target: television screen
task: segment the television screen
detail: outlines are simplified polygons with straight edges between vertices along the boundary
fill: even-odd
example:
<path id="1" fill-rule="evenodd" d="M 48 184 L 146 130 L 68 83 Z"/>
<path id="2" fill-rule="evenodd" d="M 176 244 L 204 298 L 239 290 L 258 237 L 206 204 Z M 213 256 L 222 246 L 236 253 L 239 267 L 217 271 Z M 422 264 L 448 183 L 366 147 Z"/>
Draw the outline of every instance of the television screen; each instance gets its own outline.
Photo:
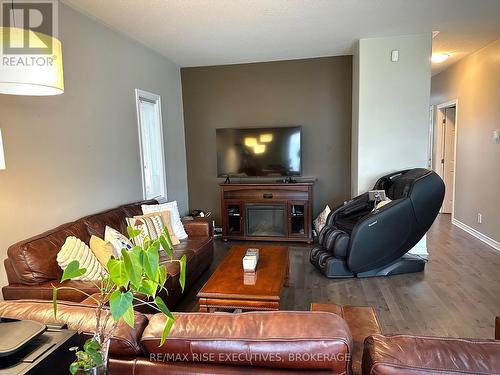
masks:
<path id="1" fill-rule="evenodd" d="M 258 128 L 234 129 L 216 129 L 216 136 L 218 177 L 247 177 L 264 176 L 268 177 L 301 176 L 301 127 Z"/>

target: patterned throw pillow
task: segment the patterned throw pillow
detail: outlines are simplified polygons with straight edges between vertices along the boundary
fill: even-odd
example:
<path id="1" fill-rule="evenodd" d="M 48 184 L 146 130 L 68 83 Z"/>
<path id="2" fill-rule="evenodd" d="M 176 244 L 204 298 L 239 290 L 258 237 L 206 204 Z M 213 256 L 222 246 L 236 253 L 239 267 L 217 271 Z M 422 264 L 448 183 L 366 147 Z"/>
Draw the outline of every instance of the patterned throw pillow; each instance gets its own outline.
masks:
<path id="1" fill-rule="evenodd" d="M 137 216 L 133 218 L 126 218 L 127 225 L 140 230 L 141 234 L 133 239 L 132 241 L 134 245 L 143 247 L 145 237 L 149 237 L 152 241 L 158 239 L 162 232 L 164 228 L 162 219 L 160 215 L 153 215 L 151 216 Z"/>
<path id="2" fill-rule="evenodd" d="M 163 223 L 164 229 L 165 227 L 168 231 L 169 235 L 172 242 L 172 245 L 177 245 L 180 243 L 179 239 L 175 236 L 171 223 L 170 215 L 170 211 L 161 211 L 163 212 L 149 214 L 134 216 L 134 218 L 148 218 L 146 217 L 156 216 L 160 215 Z"/>
<path id="3" fill-rule="evenodd" d="M 183 225 L 181 221 L 179 212 L 178 210 L 177 201 L 173 201 L 165 203 L 156 205 L 143 205 L 141 206 L 143 214 L 160 213 L 163 211 L 169 211 L 173 231 L 175 236 L 180 240 L 186 239 L 188 236 L 184 229 Z"/>
<path id="4" fill-rule="evenodd" d="M 330 207 L 327 205 L 325 208 L 318 216 L 314 221 L 314 227 L 318 235 L 326 224 L 327 218 L 329 214 L 331 211 Z"/>
<path id="5" fill-rule="evenodd" d="M 125 249 L 129 250 L 133 248 L 133 245 L 127 237 L 122 234 L 118 231 L 106 225 L 105 232 L 105 236 L 104 240 L 111 243 L 114 249 L 113 251 L 115 258 L 121 258 L 121 249 Z"/>
<path id="6" fill-rule="evenodd" d="M 86 268 L 86 273 L 79 277 L 72 279 L 75 280 L 82 280 L 86 281 L 99 279 L 101 274 L 107 274 L 106 270 L 102 266 L 99 261 L 94 255 L 89 247 L 83 241 L 73 236 L 69 236 L 57 254 L 57 262 L 63 271 L 71 261 L 78 260 L 81 268 Z"/>

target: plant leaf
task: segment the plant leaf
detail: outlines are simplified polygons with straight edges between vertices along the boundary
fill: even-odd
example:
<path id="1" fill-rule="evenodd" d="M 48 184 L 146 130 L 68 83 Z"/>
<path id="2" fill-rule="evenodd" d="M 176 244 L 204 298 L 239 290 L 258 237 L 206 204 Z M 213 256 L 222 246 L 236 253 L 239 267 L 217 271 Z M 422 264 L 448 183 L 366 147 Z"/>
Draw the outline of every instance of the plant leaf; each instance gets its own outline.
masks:
<path id="1" fill-rule="evenodd" d="M 58 308 L 57 301 L 57 292 L 58 292 L 57 288 L 53 285 L 52 286 L 52 300 L 53 304 L 54 318 L 56 318 L 57 314 L 57 306 Z"/>
<path id="2" fill-rule="evenodd" d="M 142 251 L 140 247 L 136 247 L 129 251 L 122 249 L 122 257 L 128 277 L 132 285 L 134 285 L 135 289 L 139 288 L 141 283 L 143 268 L 141 264 Z"/>
<path id="3" fill-rule="evenodd" d="M 146 279 L 143 279 L 140 287 L 137 292 L 143 293 L 149 297 L 154 297 L 156 293 L 157 288 L 157 284 L 154 281 Z"/>
<path id="4" fill-rule="evenodd" d="M 80 367 L 78 362 L 74 361 L 76 362 L 72 362 L 69 367 L 70 373 L 73 375 L 75 375 Z"/>
<path id="5" fill-rule="evenodd" d="M 152 281 L 157 281 L 159 276 L 158 274 L 159 260 L 159 250 L 153 247 L 150 247 L 145 251 L 144 256 L 144 270 L 149 279 L 154 280 Z"/>
<path id="6" fill-rule="evenodd" d="M 128 226 L 127 228 L 127 232 L 130 240 L 134 239 L 135 238 L 141 234 L 141 230 L 139 229 L 135 229 L 131 226 Z"/>
<path id="7" fill-rule="evenodd" d="M 173 318 L 167 317 L 167 321 L 163 330 L 161 339 L 160 343 L 160 347 L 161 346 L 165 343 L 168 336 L 173 325 L 175 320 Z"/>
<path id="8" fill-rule="evenodd" d="M 179 282 L 182 289 L 183 292 L 185 287 L 186 273 L 186 261 L 187 263 L 186 255 L 183 255 L 180 260 L 180 273 Z"/>
<path id="9" fill-rule="evenodd" d="M 162 286 L 164 286 L 167 278 L 167 270 L 165 265 L 160 265 L 159 268 L 159 284 Z"/>
<path id="10" fill-rule="evenodd" d="M 98 366 L 102 364 L 103 360 L 102 354 L 99 352 L 94 350 L 90 350 L 86 352 L 90 357 L 92 361 L 94 366 Z"/>
<path id="11" fill-rule="evenodd" d="M 129 281 L 129 277 L 123 259 L 119 259 L 111 258 L 108 262 L 107 267 L 108 265 L 108 271 L 111 281 L 119 287 L 126 287 Z"/>
<path id="12" fill-rule="evenodd" d="M 160 296 L 156 296 L 154 301 L 159 310 L 168 317 L 172 319 L 176 319 L 174 317 L 164 302 Z"/>
<path id="13" fill-rule="evenodd" d="M 172 259 L 173 255 L 173 250 L 170 239 L 163 234 L 159 237 L 159 240 L 163 249 L 170 259 Z"/>
<path id="14" fill-rule="evenodd" d="M 100 345 L 94 337 L 87 339 L 84 344 L 83 349 L 86 353 L 87 352 L 90 350 L 98 351 L 101 347 Z"/>
<path id="15" fill-rule="evenodd" d="M 124 321 L 132 328 L 134 328 L 134 323 L 135 319 L 133 305 L 131 304 L 124 314 L 123 317 Z"/>
<path id="16" fill-rule="evenodd" d="M 132 304 L 133 299 L 133 295 L 131 291 L 123 292 L 116 290 L 111 295 L 109 305 L 110 303 L 110 308 L 113 319 L 117 322 L 122 317 Z"/>
<path id="17" fill-rule="evenodd" d="M 84 268 L 80 268 L 79 261 L 75 260 L 72 260 L 64 270 L 61 280 L 61 282 L 77 277 L 81 276 L 86 273 L 86 269 Z"/>

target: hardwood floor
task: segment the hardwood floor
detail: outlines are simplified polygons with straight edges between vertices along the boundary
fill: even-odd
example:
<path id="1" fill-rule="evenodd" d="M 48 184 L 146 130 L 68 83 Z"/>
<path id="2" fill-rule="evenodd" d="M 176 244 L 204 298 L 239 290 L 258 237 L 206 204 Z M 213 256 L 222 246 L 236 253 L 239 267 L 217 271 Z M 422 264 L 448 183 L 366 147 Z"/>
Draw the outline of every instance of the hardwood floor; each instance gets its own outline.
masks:
<path id="1" fill-rule="evenodd" d="M 465 337 L 474 338 L 494 338 L 494 317 L 500 314 L 500 253 L 451 224 L 449 215 L 440 215 L 428 234 L 429 261 L 424 272 L 420 273 L 379 278 L 334 280 L 325 278 L 315 270 L 308 260 L 310 246 L 295 244 L 290 245 L 290 272 L 289 287 L 283 291 L 282 310 L 308 310 L 311 302 L 375 306 L 384 333 L 406 333 L 435 336 Z M 195 311 L 197 302 L 196 295 L 232 244 L 217 240 L 215 247 L 215 259 L 210 269 L 190 291 L 178 307 L 178 311 Z"/>

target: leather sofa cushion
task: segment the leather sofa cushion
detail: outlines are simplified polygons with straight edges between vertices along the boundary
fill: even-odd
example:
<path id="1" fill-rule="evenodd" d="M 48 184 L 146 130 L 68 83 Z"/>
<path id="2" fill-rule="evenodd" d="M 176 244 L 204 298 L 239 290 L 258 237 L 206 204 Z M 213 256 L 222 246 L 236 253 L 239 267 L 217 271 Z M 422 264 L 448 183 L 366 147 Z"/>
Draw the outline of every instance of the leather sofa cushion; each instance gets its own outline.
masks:
<path id="1" fill-rule="evenodd" d="M 17 275 L 19 280 L 23 283 L 28 284 L 35 284 L 42 283 L 47 281 L 60 279 L 62 272 L 56 261 L 56 257 L 58 252 L 68 236 L 74 236 L 80 239 L 84 242 L 88 243 L 90 238 L 86 228 L 82 221 L 78 221 L 70 223 L 64 224 L 52 230 L 13 245 L 8 250 L 8 256 Z"/>
<path id="2" fill-rule="evenodd" d="M 37 284 L 36 286 L 23 284 L 12 284 L 2 288 L 3 294 L 5 300 L 33 299 L 46 300 L 52 300 L 52 285 L 59 287 L 63 286 L 77 288 L 88 294 L 92 294 L 98 291 L 96 287 L 91 282 L 83 281 L 75 281 L 71 280 L 61 283 L 53 281 Z M 73 302 L 79 302 L 85 299 L 85 295 L 74 290 L 70 289 L 62 289 L 58 291 L 58 296 L 59 300 Z"/>
<path id="3" fill-rule="evenodd" d="M 430 337 L 422 337 L 406 335 L 386 336 L 374 335 L 366 338 L 363 359 L 363 374 L 379 375 L 388 374 L 408 375 L 455 374 L 500 374 L 500 341 L 481 341 L 461 339 Z"/>
<path id="4" fill-rule="evenodd" d="M 95 329 L 95 308 L 88 306 L 66 302 L 59 302 L 57 317 L 54 317 L 52 302 L 31 300 L 24 300 L 20 301 L 0 301 L 0 316 L 8 318 L 32 320 L 43 323 L 66 323 L 69 329 L 80 331 L 90 336 Z M 148 322 L 146 315 L 135 313 L 135 326 L 132 330 L 125 322 L 121 321 L 114 332 L 109 351 L 110 355 L 131 356 L 136 355 L 140 355 L 142 352 L 139 344 L 139 340 Z M 111 318 L 109 322 L 109 328 L 114 323 Z"/>
<path id="5" fill-rule="evenodd" d="M 352 362 L 353 374 L 357 375 L 361 375 L 361 365 L 365 338 L 368 336 L 381 333 L 380 327 L 374 307 L 343 306 L 330 304 L 313 303 L 311 306 L 311 311 L 319 311 L 330 312 L 340 316 L 345 320 L 350 330 L 353 339 Z"/>
<path id="6" fill-rule="evenodd" d="M 152 315 L 141 340 L 141 344 L 148 357 L 154 360 L 154 356 L 165 361 L 164 355 L 187 354 L 186 361 L 252 366 L 275 367 L 292 369 L 329 370 L 337 374 L 344 374 L 350 370 L 350 356 L 352 345 L 352 339 L 348 326 L 342 318 L 334 314 L 319 312 L 298 312 L 281 311 L 277 312 L 254 312 L 238 314 L 209 314 L 199 313 L 177 314 L 176 321 L 164 346 L 158 346 L 166 318 L 161 314 Z"/>

